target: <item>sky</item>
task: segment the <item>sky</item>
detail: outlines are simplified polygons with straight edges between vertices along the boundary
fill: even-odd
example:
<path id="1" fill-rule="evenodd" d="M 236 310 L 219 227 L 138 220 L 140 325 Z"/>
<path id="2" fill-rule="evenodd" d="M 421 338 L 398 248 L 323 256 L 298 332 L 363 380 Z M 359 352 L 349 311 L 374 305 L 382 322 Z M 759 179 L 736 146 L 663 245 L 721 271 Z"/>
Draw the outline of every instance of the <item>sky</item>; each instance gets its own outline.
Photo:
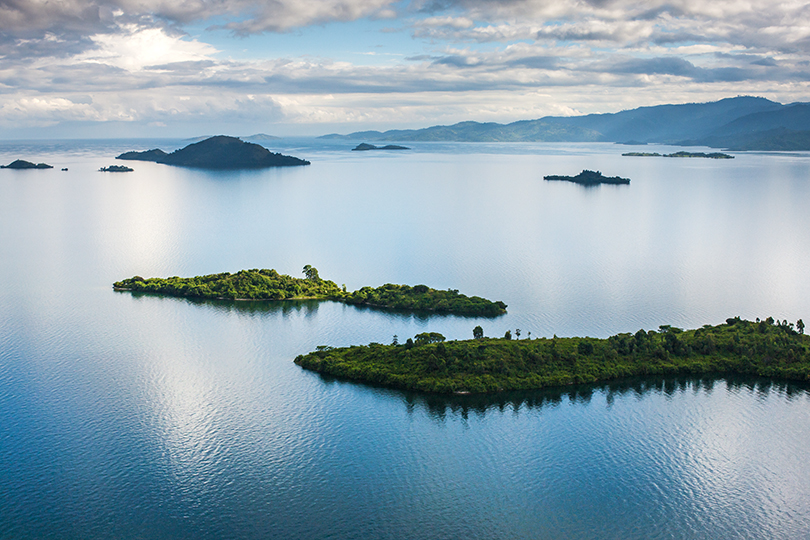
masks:
<path id="1" fill-rule="evenodd" d="M 371 129 L 417 128 L 468 120 L 505 123 L 539 117 L 610 112 L 663 103 L 705 102 L 738 95 L 757 95 L 783 103 L 810 101 L 810 2 L 790 0 L 129 0 L 0 0 L 0 138 L 190 137 L 208 134 L 306 136 Z"/>

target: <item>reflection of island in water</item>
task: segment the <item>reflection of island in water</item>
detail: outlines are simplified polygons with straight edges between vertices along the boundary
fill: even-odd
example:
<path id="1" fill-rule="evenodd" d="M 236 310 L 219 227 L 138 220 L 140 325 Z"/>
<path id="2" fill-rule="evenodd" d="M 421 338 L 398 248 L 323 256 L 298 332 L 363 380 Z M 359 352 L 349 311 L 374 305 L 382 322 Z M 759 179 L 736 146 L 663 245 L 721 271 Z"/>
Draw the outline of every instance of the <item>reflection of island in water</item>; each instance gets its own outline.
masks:
<path id="1" fill-rule="evenodd" d="M 251 300 L 210 299 L 194 297 L 184 297 L 168 296 L 157 293 L 121 291 L 117 290 L 119 294 L 127 293 L 137 300 L 148 298 L 152 301 L 158 300 L 176 302 L 182 302 L 196 306 L 208 308 L 221 312 L 241 314 L 251 316 L 259 316 L 275 314 L 287 314 L 303 312 L 305 316 L 315 315 L 322 300 L 281 300 L 277 301 Z"/>
<path id="2" fill-rule="evenodd" d="M 295 313 L 303 313 L 306 318 L 316 314 L 320 305 L 327 302 L 341 305 L 345 309 L 362 313 L 367 312 L 393 320 L 404 322 L 414 320 L 424 322 L 437 319 L 453 317 L 458 318 L 479 318 L 479 316 L 427 310 L 400 310 L 363 304 L 349 304 L 345 302 L 316 299 L 254 300 L 209 299 L 209 298 L 168 296 L 159 293 L 126 291 L 118 289 L 114 291 L 121 294 L 128 293 L 135 299 L 147 298 L 168 301 L 179 301 L 201 307 L 206 307 L 219 312 L 242 314 L 250 316 L 261 316 L 277 314 L 285 315 Z"/>
<path id="3" fill-rule="evenodd" d="M 584 406 L 589 405 L 595 396 L 604 395 L 605 404 L 608 409 L 618 400 L 627 397 L 640 398 L 656 394 L 671 398 L 679 394 L 704 392 L 725 391 L 735 393 L 746 391 L 765 396 L 771 393 L 778 393 L 790 400 L 810 397 L 810 385 L 749 376 L 728 375 L 715 377 L 678 377 L 674 378 L 638 377 L 602 383 L 573 385 L 569 387 L 519 391 L 508 391 L 492 394 L 452 395 L 430 394 L 392 389 L 379 386 L 373 388 L 372 392 L 385 394 L 403 401 L 409 414 L 422 409 L 434 420 L 442 422 L 449 417 L 460 417 L 466 421 L 471 414 L 483 419 L 487 414 L 518 414 L 532 411 L 538 413 L 566 404 Z M 321 374 L 312 374 L 328 384 L 350 385 L 368 389 L 368 384 L 349 381 Z"/>
<path id="4" fill-rule="evenodd" d="M 544 180 L 553 181 L 566 181 L 588 186 L 593 186 L 601 184 L 625 185 L 630 183 L 629 179 L 616 176 L 612 177 L 604 177 L 600 171 L 584 170 L 575 176 L 550 175 L 544 176 Z"/>

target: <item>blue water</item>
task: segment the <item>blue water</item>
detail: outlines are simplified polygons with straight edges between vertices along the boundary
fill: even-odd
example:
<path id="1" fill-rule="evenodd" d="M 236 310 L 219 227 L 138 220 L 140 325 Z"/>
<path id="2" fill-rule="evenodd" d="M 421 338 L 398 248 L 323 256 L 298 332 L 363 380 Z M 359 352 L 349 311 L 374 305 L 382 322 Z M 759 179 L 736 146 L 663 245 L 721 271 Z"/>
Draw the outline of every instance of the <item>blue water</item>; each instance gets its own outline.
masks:
<path id="1" fill-rule="evenodd" d="M 810 155 L 739 154 L 730 161 L 622 158 L 625 147 L 603 144 L 414 144 L 411 152 L 353 154 L 353 143 L 289 139 L 270 148 L 311 160 L 312 166 L 292 169 L 212 173 L 137 162 L 133 174 L 97 173 L 125 149 L 180 148 L 182 141 L 0 142 L 0 163 L 19 158 L 56 165 L 48 171 L 0 171 L 0 538 L 684 538 L 794 538 L 810 536 L 809 397 L 805 388 L 754 380 L 633 381 L 611 386 L 480 397 L 422 396 L 330 380 L 297 368 L 291 359 L 318 346 L 384 342 L 429 330 L 463 340 L 479 323 L 491 337 L 520 327 L 523 336 L 607 335 L 667 324 L 690 328 L 732 317 L 808 318 L 810 250 Z M 197 302 L 113 292 L 110 284 L 123 277 L 189 275 L 267 267 L 298 276 L 306 263 L 348 289 L 391 282 L 450 288 L 508 303 L 508 314 L 495 319 L 415 315 L 312 302 L 262 303 Z M 590 188 L 541 180 L 544 174 L 575 174 L 584 168 L 632 178 L 631 185 Z"/>

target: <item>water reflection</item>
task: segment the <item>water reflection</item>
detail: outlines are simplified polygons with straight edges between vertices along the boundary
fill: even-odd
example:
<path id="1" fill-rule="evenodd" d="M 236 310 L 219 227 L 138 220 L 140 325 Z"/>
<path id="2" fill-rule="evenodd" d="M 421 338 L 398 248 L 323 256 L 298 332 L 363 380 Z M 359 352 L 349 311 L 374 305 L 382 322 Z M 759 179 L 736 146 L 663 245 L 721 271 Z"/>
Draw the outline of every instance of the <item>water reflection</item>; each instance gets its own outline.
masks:
<path id="1" fill-rule="evenodd" d="M 596 384 L 575 385 L 527 391 L 513 391 L 479 395 L 460 395 L 429 394 L 376 387 L 378 391 L 388 392 L 401 398 L 409 414 L 422 409 L 431 418 L 441 422 L 452 415 L 467 420 L 471 414 L 483 418 L 492 413 L 503 413 L 509 409 L 516 414 L 529 411 L 538 412 L 557 407 L 565 403 L 576 406 L 588 406 L 596 394 L 603 395 L 608 410 L 618 400 L 629 396 L 639 399 L 653 395 L 662 395 L 670 400 L 678 395 L 688 393 L 711 395 L 718 386 L 724 386 L 725 391 L 731 394 L 748 393 L 755 395 L 761 402 L 775 394 L 789 401 L 802 397 L 810 396 L 810 384 L 744 376 L 724 376 L 720 377 L 688 377 L 656 379 L 644 378 L 632 378 Z M 320 374 L 320 378 L 327 384 L 339 383 L 363 386 L 373 386 Z"/>
<path id="2" fill-rule="evenodd" d="M 136 300 L 145 298 L 183 302 L 196 306 L 207 307 L 219 312 L 254 315 L 271 314 L 283 314 L 302 313 L 305 317 L 315 315 L 320 304 L 330 300 L 244 300 L 210 299 L 190 297 L 175 297 L 152 293 L 125 291 L 114 291 L 119 294 L 130 294 Z M 495 319 L 504 315 L 488 317 L 427 311 L 397 310 L 365 305 L 355 305 L 336 302 L 361 314 L 366 313 L 383 314 L 391 318 L 406 321 L 426 322 L 432 319 L 445 319 L 450 318 L 474 320 L 479 319 Z"/>

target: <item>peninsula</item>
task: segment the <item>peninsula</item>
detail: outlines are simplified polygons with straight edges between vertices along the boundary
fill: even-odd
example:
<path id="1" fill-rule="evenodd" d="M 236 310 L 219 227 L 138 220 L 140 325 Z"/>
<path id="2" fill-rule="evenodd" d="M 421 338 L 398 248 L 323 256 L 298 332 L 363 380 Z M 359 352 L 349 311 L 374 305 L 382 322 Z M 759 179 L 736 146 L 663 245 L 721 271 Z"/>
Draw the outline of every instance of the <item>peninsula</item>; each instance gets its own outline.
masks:
<path id="1" fill-rule="evenodd" d="M 583 170 L 582 172 L 575 176 L 568 176 L 554 175 L 544 176 L 544 180 L 553 181 L 566 181 L 576 183 L 582 185 L 591 186 L 601 184 L 629 184 L 630 180 L 626 178 L 622 178 L 617 176 L 611 177 L 606 177 L 602 175 L 600 171 Z"/>
<path id="2" fill-rule="evenodd" d="M 0 168 L 9 169 L 52 169 L 53 166 L 43 163 L 35 164 L 31 162 L 19 159 L 18 159 L 7 165 L 0 165 Z"/>
<path id="3" fill-rule="evenodd" d="M 371 144 L 365 143 L 361 143 L 351 150 L 356 151 L 382 150 L 409 150 L 410 148 L 403 146 L 396 145 L 376 146 Z"/>
<path id="4" fill-rule="evenodd" d="M 698 158 L 721 159 L 734 159 L 734 156 L 727 154 L 718 152 L 708 153 L 679 151 L 679 152 L 668 154 L 641 152 L 635 152 L 623 153 L 622 156 L 629 157 L 656 157 L 679 158 Z"/>
<path id="5" fill-rule="evenodd" d="M 474 339 L 446 342 L 443 335 L 433 332 L 421 333 L 403 343 L 335 348 L 321 346 L 314 352 L 296 357 L 294 362 L 303 368 L 334 377 L 402 389 L 439 393 L 486 393 L 508 390 L 526 390 L 565 385 L 592 383 L 636 376 L 713 375 L 743 374 L 803 381 L 810 381 L 810 337 L 804 335 L 804 323 L 800 320 L 795 324 L 771 319 L 753 322 L 734 317 L 722 324 L 686 331 L 670 326 L 660 326 L 659 330 L 617 334 L 606 339 L 571 337 L 512 340 L 509 331 L 504 338 L 485 338 L 480 326 L 473 329 Z"/>
<path id="6" fill-rule="evenodd" d="M 321 279 L 316 268 L 308 265 L 303 268 L 304 278 L 296 278 L 267 269 L 242 270 L 234 274 L 228 272 L 187 278 L 177 277 L 145 279 L 137 276 L 114 283 L 113 290 L 149 293 L 169 296 L 237 300 L 269 300 L 308 299 L 329 300 L 384 309 L 415 311 L 433 311 L 441 313 L 486 317 L 493 317 L 505 313 L 507 305 L 500 301 L 494 302 L 475 296 L 471 297 L 461 294 L 456 290 L 438 290 L 422 285 L 415 286 L 388 284 L 376 288 L 364 287 L 351 293 L 340 287 L 333 281 Z"/>
<path id="7" fill-rule="evenodd" d="M 243 141 L 236 137 L 220 136 L 214 136 L 170 153 L 165 152 L 159 149 L 154 149 L 141 152 L 134 151 L 122 153 L 115 159 L 128 160 L 146 161 L 172 165 L 208 169 L 249 169 L 292 166 L 309 165 L 309 161 L 294 157 L 271 152 L 261 145 Z"/>
<path id="8" fill-rule="evenodd" d="M 107 167 L 103 167 L 98 170 L 101 172 L 132 172 L 135 170 L 126 166 L 115 165 L 111 165 Z"/>

